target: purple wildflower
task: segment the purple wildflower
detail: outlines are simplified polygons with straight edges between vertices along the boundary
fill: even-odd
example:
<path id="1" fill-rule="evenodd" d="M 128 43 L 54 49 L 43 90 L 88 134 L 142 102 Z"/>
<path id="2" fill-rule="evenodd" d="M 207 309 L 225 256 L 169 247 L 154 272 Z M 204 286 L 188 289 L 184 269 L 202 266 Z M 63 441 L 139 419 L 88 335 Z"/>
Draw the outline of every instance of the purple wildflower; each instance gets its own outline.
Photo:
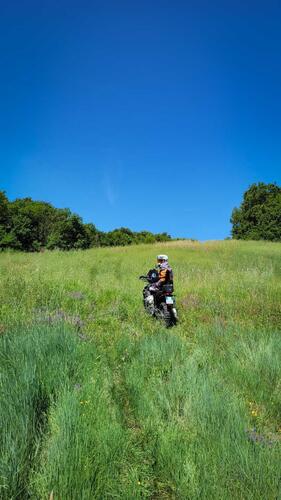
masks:
<path id="1" fill-rule="evenodd" d="M 73 291 L 68 294 L 69 296 L 70 297 L 77 300 L 82 300 L 86 297 L 85 296 L 82 292 L 78 291 Z"/>

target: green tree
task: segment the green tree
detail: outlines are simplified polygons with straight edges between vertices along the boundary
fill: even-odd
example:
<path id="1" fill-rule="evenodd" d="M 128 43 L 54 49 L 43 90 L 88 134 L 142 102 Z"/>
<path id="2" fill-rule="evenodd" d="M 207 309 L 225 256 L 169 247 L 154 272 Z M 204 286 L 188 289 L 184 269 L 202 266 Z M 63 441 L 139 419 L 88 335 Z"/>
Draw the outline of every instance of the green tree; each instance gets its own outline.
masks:
<path id="1" fill-rule="evenodd" d="M 9 201 L 4 191 L 0 191 L 0 248 L 6 248 L 12 246 L 13 240 L 10 235 L 11 223 L 10 218 Z"/>
<path id="2" fill-rule="evenodd" d="M 89 248 L 90 244 L 90 239 L 84 224 L 83 224 L 82 220 L 78 215 L 69 213 L 71 214 L 65 214 L 65 217 L 60 217 L 49 236 L 47 244 L 47 248 L 52 249 L 56 248 L 64 250 L 77 249 L 84 249 Z"/>
<path id="3" fill-rule="evenodd" d="M 36 251 L 45 246 L 52 226 L 56 211 L 56 210 L 52 205 L 45 202 L 35 201 L 30 198 L 26 198 L 22 199 L 16 199 L 15 201 L 10 203 L 11 232 L 11 236 L 13 235 L 16 241 L 16 247 L 22 250 L 29 251 Z"/>
<path id="4" fill-rule="evenodd" d="M 5 191 L 0 191 L 0 225 L 6 227 L 8 227 L 10 221 L 9 206 L 9 201 L 6 195 Z"/>
<path id="5" fill-rule="evenodd" d="M 155 234 L 156 241 L 161 242 L 167 241 L 171 240 L 171 236 L 168 233 L 165 232 L 161 233 Z"/>
<path id="6" fill-rule="evenodd" d="M 91 247 L 95 247 L 100 246 L 99 236 L 100 232 L 99 232 L 94 224 L 90 223 L 89 223 L 84 224 L 84 225 L 88 240 L 89 240 L 89 246 Z"/>
<path id="7" fill-rule="evenodd" d="M 166 233 L 154 234 L 148 231 L 134 232 L 128 228 L 122 227 L 109 232 L 103 232 L 98 230 L 93 223 L 84 224 L 82 220 L 78 215 L 74 214 L 68 209 L 57 209 L 50 204 L 42 201 L 35 201 L 30 198 L 17 199 L 10 203 L 4 191 L 0 191 L 0 249 L 11 248 L 26 251 L 38 251 L 42 248 L 54 249 L 55 248 L 66 250 L 75 249 L 84 249 L 97 246 L 120 246 L 143 243 L 153 243 L 157 241 L 166 241 L 172 238 Z"/>
<path id="8" fill-rule="evenodd" d="M 275 184 L 269 184 L 259 183 L 257 184 L 252 184 L 244 194 L 240 208 L 234 208 L 231 217 L 230 221 L 233 225 L 232 230 L 232 235 L 234 239 L 260 240 L 281 241 L 281 188 Z"/>
<path id="9" fill-rule="evenodd" d="M 134 234 L 136 234 L 136 242 L 139 243 L 154 243 L 156 240 L 155 236 L 153 233 L 144 230 Z"/>
<path id="10" fill-rule="evenodd" d="M 134 234 L 130 229 L 121 227 L 121 228 L 113 230 L 113 231 L 107 233 L 107 236 L 106 240 L 107 244 L 106 246 L 122 246 L 129 245 L 133 243 L 134 243 Z"/>

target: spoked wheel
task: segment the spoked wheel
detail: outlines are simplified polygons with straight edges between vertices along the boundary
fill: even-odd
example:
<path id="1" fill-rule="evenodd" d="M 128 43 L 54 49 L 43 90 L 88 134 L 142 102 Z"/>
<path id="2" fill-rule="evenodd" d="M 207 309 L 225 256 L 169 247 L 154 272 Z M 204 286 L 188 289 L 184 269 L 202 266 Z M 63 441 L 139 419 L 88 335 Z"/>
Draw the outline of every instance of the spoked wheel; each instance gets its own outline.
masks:
<path id="1" fill-rule="evenodd" d="M 143 298 L 143 302 L 146 313 L 150 315 L 150 316 L 154 316 L 155 310 L 154 304 L 154 300 L 153 296 L 149 293 L 150 292 L 144 291 Z"/>
<path id="2" fill-rule="evenodd" d="M 144 299 L 144 308 L 147 314 L 151 316 L 154 316 L 155 312 L 154 304 L 152 303 L 147 303 Z"/>
<path id="3" fill-rule="evenodd" d="M 159 308 L 158 311 L 159 311 L 158 315 L 159 319 L 163 320 L 167 328 L 174 326 L 176 324 L 177 320 L 174 316 L 174 315 L 171 309 L 167 307 L 167 304 L 165 304 L 161 303 Z"/>

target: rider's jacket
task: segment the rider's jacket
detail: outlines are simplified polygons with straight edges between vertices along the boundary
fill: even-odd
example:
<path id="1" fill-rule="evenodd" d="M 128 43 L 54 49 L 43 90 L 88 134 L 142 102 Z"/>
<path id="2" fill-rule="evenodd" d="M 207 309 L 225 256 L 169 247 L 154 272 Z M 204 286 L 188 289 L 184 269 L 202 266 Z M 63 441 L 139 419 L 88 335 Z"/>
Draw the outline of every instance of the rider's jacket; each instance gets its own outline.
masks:
<path id="1" fill-rule="evenodd" d="M 159 279 L 155 284 L 155 285 L 157 288 L 161 288 L 164 284 L 173 283 L 173 273 L 172 269 L 169 265 L 168 263 L 163 263 L 158 266 L 159 271 Z"/>

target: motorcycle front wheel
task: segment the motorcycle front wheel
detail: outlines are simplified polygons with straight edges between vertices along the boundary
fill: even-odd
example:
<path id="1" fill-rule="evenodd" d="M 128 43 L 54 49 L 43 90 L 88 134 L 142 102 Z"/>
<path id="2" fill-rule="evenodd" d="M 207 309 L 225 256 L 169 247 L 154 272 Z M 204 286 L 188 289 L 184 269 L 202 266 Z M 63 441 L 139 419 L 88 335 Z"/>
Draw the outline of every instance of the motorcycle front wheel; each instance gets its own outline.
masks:
<path id="1" fill-rule="evenodd" d="M 150 316 L 154 316 L 155 310 L 153 297 L 150 295 L 148 295 L 144 297 L 143 302 L 145 310 Z"/>

